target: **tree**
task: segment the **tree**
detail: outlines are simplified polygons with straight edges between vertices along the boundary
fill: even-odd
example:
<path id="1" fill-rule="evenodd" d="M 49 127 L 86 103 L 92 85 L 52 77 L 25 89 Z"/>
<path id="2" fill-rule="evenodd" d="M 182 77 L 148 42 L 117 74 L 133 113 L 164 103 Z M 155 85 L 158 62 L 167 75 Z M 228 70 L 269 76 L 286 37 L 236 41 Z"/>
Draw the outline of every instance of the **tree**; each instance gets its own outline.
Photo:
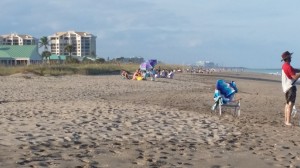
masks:
<path id="1" fill-rule="evenodd" d="M 74 49 L 73 45 L 69 44 L 64 48 L 64 52 L 65 51 L 69 53 L 69 56 L 67 58 L 67 62 L 71 60 L 72 52 Z"/>
<path id="2" fill-rule="evenodd" d="M 105 59 L 103 58 L 98 58 L 94 61 L 97 63 L 105 63 Z"/>
<path id="3" fill-rule="evenodd" d="M 96 55 L 95 51 L 92 51 L 91 54 L 92 57 L 96 57 Z"/>
<path id="4" fill-rule="evenodd" d="M 93 60 L 88 58 L 89 57 L 84 57 L 81 62 L 81 63 L 88 64 L 95 62 Z"/>
<path id="5" fill-rule="evenodd" d="M 42 47 L 44 47 L 44 51 L 47 50 L 48 50 L 49 42 L 48 38 L 45 36 L 44 36 L 40 38 L 39 45 L 40 49 Z"/>
<path id="6" fill-rule="evenodd" d="M 51 56 L 51 52 L 47 51 L 43 51 L 42 54 L 43 61 L 44 59 L 49 60 L 50 56 Z"/>
<path id="7" fill-rule="evenodd" d="M 120 62 L 124 62 L 125 58 L 124 57 L 120 57 L 115 59 L 117 60 L 115 61 Z"/>
<path id="8" fill-rule="evenodd" d="M 43 60 L 49 58 L 50 58 L 51 54 L 52 53 L 48 51 L 49 41 L 47 37 L 45 36 L 44 36 L 40 38 L 39 43 L 39 48 L 44 47 L 44 51 L 42 52 L 42 56 Z"/>

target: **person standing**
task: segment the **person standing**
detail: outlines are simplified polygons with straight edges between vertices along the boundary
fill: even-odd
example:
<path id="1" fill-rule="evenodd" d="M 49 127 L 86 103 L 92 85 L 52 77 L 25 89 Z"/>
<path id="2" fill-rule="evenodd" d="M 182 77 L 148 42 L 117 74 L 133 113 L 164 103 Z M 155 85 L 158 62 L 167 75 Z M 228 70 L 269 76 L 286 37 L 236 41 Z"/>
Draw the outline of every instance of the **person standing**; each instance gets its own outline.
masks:
<path id="1" fill-rule="evenodd" d="M 300 76 L 300 70 L 298 69 L 294 69 L 291 65 L 291 57 L 293 53 L 291 53 L 288 51 L 287 51 L 281 54 L 282 60 L 280 61 L 284 61 L 283 65 L 282 66 L 282 85 L 283 91 L 285 94 L 286 103 L 284 111 L 285 117 L 285 125 L 289 126 L 293 125 L 291 123 L 291 115 L 292 109 L 295 104 L 296 97 L 296 93 L 297 89 L 295 84 L 298 79 Z"/>

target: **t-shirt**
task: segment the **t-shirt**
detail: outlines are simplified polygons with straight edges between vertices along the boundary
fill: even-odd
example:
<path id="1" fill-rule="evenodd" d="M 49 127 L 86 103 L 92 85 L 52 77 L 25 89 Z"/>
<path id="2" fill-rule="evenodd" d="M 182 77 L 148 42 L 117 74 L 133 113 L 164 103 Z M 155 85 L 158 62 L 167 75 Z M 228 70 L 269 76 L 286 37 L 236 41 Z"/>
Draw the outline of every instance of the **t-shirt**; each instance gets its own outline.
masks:
<path id="1" fill-rule="evenodd" d="M 285 62 L 282 66 L 282 84 L 283 92 L 286 93 L 294 84 L 294 78 L 293 80 L 292 76 L 295 75 L 295 71 L 293 67 L 287 62 Z"/>

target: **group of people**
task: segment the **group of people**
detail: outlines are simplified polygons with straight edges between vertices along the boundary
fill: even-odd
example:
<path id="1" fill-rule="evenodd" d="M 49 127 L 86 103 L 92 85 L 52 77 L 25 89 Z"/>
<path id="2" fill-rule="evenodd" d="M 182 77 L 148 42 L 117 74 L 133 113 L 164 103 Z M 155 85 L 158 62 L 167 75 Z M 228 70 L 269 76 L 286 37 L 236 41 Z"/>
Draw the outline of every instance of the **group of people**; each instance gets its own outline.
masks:
<path id="1" fill-rule="evenodd" d="M 144 71 L 140 70 L 140 68 L 138 69 L 134 72 L 132 76 L 129 75 L 129 72 L 123 69 L 121 71 L 121 75 L 123 78 L 124 79 L 139 80 L 145 80 L 148 76 L 152 76 L 150 71 Z"/>
<path id="2" fill-rule="evenodd" d="M 282 68 L 282 88 L 285 95 L 286 105 L 285 103 L 284 114 L 285 118 L 284 122 L 286 126 L 291 126 L 291 114 L 295 105 L 297 88 L 296 87 L 296 82 L 300 77 L 300 69 L 296 69 L 291 66 L 292 55 L 289 51 L 285 51 L 281 56 L 281 61 L 283 61 Z M 148 77 L 152 78 L 151 79 L 151 80 L 155 80 L 155 78 L 171 78 L 171 80 L 174 76 L 174 72 L 173 70 L 167 71 L 166 69 L 160 70 L 160 66 L 158 69 L 153 69 L 145 71 L 142 71 L 138 68 L 130 79 L 129 74 L 126 70 L 121 70 L 121 74 L 125 79 L 140 80 L 146 79 Z M 225 83 L 224 82 L 224 81 L 217 81 L 217 86 Z M 235 88 L 232 85 L 231 87 L 235 90 L 232 92 L 236 93 L 237 92 L 237 88 Z M 230 83 L 227 85 L 231 85 L 234 83 Z M 230 95 L 229 100 L 232 98 Z M 219 96 L 217 95 L 215 94 L 215 97 Z M 226 100 L 226 98 L 223 99 Z"/>
<path id="3" fill-rule="evenodd" d="M 149 78 L 153 81 L 155 81 L 156 78 L 166 78 L 173 79 L 174 75 L 174 70 L 169 70 L 171 71 L 165 70 L 167 69 L 160 70 L 160 66 L 158 69 L 153 69 L 155 68 L 148 70 L 144 71 L 139 68 L 133 73 L 132 77 L 130 77 L 129 72 L 123 69 L 121 71 L 121 75 L 124 79 L 139 80 L 147 80 L 145 79 Z"/>
<path id="4" fill-rule="evenodd" d="M 160 68 L 155 71 L 158 73 L 155 73 L 155 77 L 158 78 L 168 78 L 173 79 L 175 70 L 169 70 L 169 71 L 166 69 L 160 70 Z"/>

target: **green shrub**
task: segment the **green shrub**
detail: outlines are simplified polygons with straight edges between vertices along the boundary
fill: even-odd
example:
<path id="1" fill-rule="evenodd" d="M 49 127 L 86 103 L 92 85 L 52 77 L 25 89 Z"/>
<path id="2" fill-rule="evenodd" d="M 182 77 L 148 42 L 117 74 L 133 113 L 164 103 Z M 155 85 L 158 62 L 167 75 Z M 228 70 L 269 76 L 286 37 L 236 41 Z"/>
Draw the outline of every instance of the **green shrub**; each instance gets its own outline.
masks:
<path id="1" fill-rule="evenodd" d="M 84 75 L 92 75 L 115 74 L 119 74 L 121 69 L 123 69 L 131 73 L 132 73 L 137 69 L 139 68 L 139 64 L 131 64 L 109 63 L 98 63 L 84 64 L 80 64 L 74 63 L 76 64 L 42 64 L 38 65 L 18 66 L 0 66 L 0 74 L 1 76 L 6 75 L 10 75 L 18 73 L 32 73 L 43 76 L 46 75 L 50 75 L 54 76 L 65 75 L 79 74 Z M 155 67 L 156 68 L 160 67 L 162 69 L 175 69 L 182 68 L 182 66 L 174 65 L 160 64 Z"/>

